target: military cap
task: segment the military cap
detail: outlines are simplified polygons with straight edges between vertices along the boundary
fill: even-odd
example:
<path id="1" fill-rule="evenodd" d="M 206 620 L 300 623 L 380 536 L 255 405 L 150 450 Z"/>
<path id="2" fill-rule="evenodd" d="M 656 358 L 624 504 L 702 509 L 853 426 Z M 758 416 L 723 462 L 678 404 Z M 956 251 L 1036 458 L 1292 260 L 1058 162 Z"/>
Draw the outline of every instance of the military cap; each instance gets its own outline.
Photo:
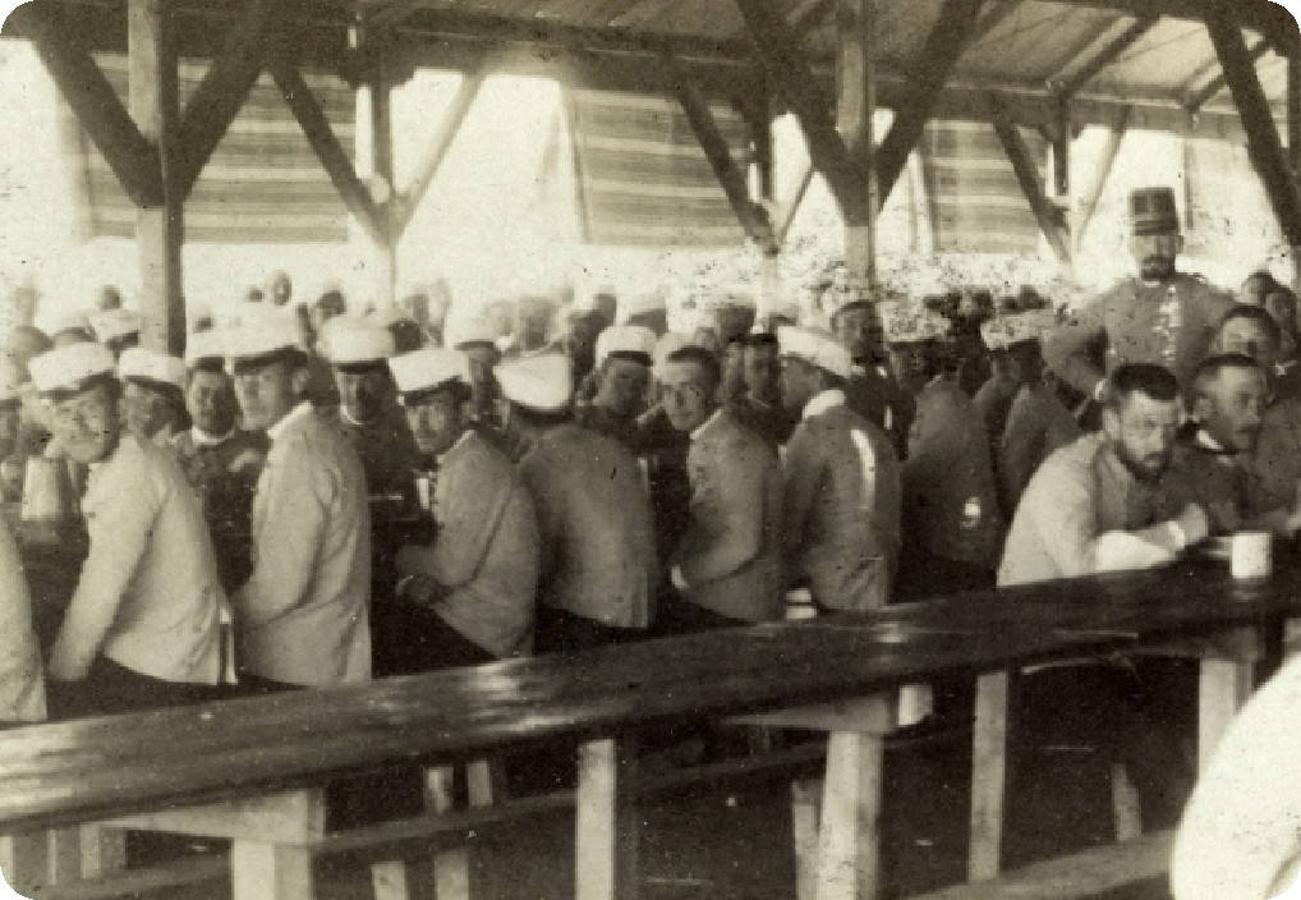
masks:
<path id="1" fill-rule="evenodd" d="M 661 290 L 654 289 L 620 295 L 617 299 L 616 323 L 625 324 L 634 317 L 640 315 L 659 313 L 666 310 L 666 301 Z"/>
<path id="2" fill-rule="evenodd" d="M 232 370 L 256 368 L 294 355 L 305 356 L 306 352 L 296 315 L 284 308 L 266 305 L 249 305 L 241 308 L 239 320 L 224 332 L 225 356 Z"/>
<path id="3" fill-rule="evenodd" d="M 445 323 L 444 345 L 456 350 L 478 345 L 487 345 L 497 348 L 498 332 L 485 317 L 474 315 L 451 318 Z"/>
<path id="4" fill-rule="evenodd" d="M 139 333 L 142 325 L 141 317 L 135 312 L 122 308 L 115 308 L 92 314 L 88 318 L 96 340 L 105 343 Z"/>
<path id="5" fill-rule="evenodd" d="M 138 381 L 150 385 L 170 386 L 183 391 L 185 385 L 186 369 L 184 361 L 176 357 L 141 348 L 129 348 L 123 352 L 118 362 L 118 377 L 125 381 Z"/>
<path id="6" fill-rule="evenodd" d="M 851 376 L 853 363 L 848 350 L 831 334 L 820 329 L 794 326 L 783 326 L 776 331 L 781 355 L 795 358 L 843 378 Z"/>
<path id="7" fill-rule="evenodd" d="M 21 399 L 20 389 L 20 371 L 16 363 L 6 357 L 0 356 L 0 406 L 16 405 Z"/>
<path id="8" fill-rule="evenodd" d="M 84 310 L 70 310 L 62 313 L 50 323 L 49 333 L 52 337 L 67 332 L 78 332 L 82 334 L 89 340 L 95 339 L 92 330 L 88 313 Z"/>
<path id="9" fill-rule="evenodd" d="M 187 336 L 184 361 L 189 368 L 220 368 L 224 361 L 226 346 L 225 336 L 223 332 L 212 329 L 194 333 Z"/>
<path id="10" fill-rule="evenodd" d="M 469 358 L 461 351 L 441 348 L 428 347 L 389 358 L 387 364 L 392 374 L 403 404 L 416 403 L 435 392 L 457 383 L 468 385 L 470 380 Z"/>
<path id="11" fill-rule="evenodd" d="M 595 347 L 595 364 L 599 367 L 606 358 L 627 359 L 650 366 L 657 339 L 653 331 L 642 326 L 628 325 L 607 327 L 599 334 Z"/>
<path id="12" fill-rule="evenodd" d="M 989 350 L 1004 350 L 1018 343 L 1040 339 L 1054 328 L 1056 321 L 1056 314 L 1049 308 L 997 315 L 981 323 L 980 330 L 983 342 Z"/>
<path id="13" fill-rule="evenodd" d="M 572 364 L 568 356 L 554 353 L 538 355 L 509 360 L 496 368 L 495 374 L 503 396 L 510 401 L 535 412 L 550 414 L 562 412 L 567 409 L 571 401 L 573 386 Z"/>
<path id="14" fill-rule="evenodd" d="M 881 320 L 885 341 L 892 344 L 915 343 L 943 339 L 949 334 L 950 322 L 944 316 L 920 303 L 901 301 L 886 301 L 875 305 Z"/>
<path id="15" fill-rule="evenodd" d="M 1168 187 L 1150 187 L 1134 190 L 1129 197 L 1129 210 L 1132 235 L 1137 236 L 1145 236 L 1161 234 L 1176 233 L 1180 232 L 1180 223 L 1175 201 L 1174 191 Z"/>
<path id="16" fill-rule="evenodd" d="M 335 367 L 343 370 L 365 368 L 381 365 L 396 352 L 392 332 L 371 317 L 336 316 L 323 327 L 319 351 Z"/>
<path id="17" fill-rule="evenodd" d="M 64 392 L 71 393 L 79 392 L 105 376 L 112 376 L 116 364 L 112 353 L 103 344 L 92 342 L 82 342 L 50 350 L 32 358 L 29 363 L 29 371 L 33 382 L 39 392 L 45 394 Z"/>

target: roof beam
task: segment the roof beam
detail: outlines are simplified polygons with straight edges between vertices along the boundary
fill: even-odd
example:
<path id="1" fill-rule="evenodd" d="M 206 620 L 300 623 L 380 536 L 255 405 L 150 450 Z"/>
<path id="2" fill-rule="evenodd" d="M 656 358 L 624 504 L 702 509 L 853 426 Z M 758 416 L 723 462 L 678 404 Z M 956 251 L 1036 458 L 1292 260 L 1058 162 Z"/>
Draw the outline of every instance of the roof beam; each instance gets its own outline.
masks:
<path id="1" fill-rule="evenodd" d="M 358 220 L 372 240 L 381 245 L 387 240 L 386 218 L 382 209 L 374 201 L 368 189 L 358 176 L 352 162 L 335 135 L 321 107 L 295 65 L 282 55 L 277 54 L 272 57 L 269 67 L 276 83 L 323 167 L 349 210 Z"/>
<path id="2" fill-rule="evenodd" d="M 1219 12 L 1207 16 L 1206 23 L 1247 136 L 1249 155 L 1263 182 L 1269 199 L 1288 245 L 1294 247 L 1301 246 L 1301 192 L 1284 151 L 1275 122 L 1238 24 L 1226 14 Z"/>
<path id="3" fill-rule="evenodd" d="M 980 12 L 981 0 L 946 0 L 937 20 L 927 37 L 920 57 L 912 68 L 912 99 L 898 106 L 896 116 L 876 155 L 879 205 L 883 205 L 932 113 L 952 69 L 963 49 Z"/>
<path id="4" fill-rule="evenodd" d="M 666 54 L 664 60 L 670 83 L 699 143 L 737 218 L 748 237 L 770 255 L 778 249 L 771 225 L 764 209 L 751 199 L 745 174 L 734 160 L 704 95 L 692 79 L 671 54 Z"/>
<path id="5" fill-rule="evenodd" d="M 263 67 L 277 10 L 281 8 L 282 0 L 249 0 L 229 30 L 225 46 L 186 105 L 180 121 L 176 186 L 182 197 L 188 195 L 199 175 L 247 98 Z"/>
<path id="6" fill-rule="evenodd" d="M 1189 94 L 1182 102 L 1190 114 L 1195 114 L 1210 100 L 1222 91 L 1226 84 L 1226 78 L 1223 70 L 1204 85 Z M 1253 65 L 1271 48 L 1269 40 L 1262 38 L 1248 51 L 1248 57 Z"/>
<path id="7" fill-rule="evenodd" d="M 1085 235 L 1095 213 L 1102 194 L 1105 188 L 1128 126 L 1128 121 L 1133 108 L 1125 107 L 1109 130 L 1106 141 L 1099 156 L 1094 172 L 1093 180 L 1081 199 L 1081 212 L 1075 224 L 1074 238 L 1076 247 L 1081 246 Z"/>
<path id="8" fill-rule="evenodd" d="M 1055 0 L 1062 3 L 1089 8 L 1108 9 L 1135 15 L 1169 18 L 1201 23 L 1209 16 L 1228 14 L 1239 25 L 1269 37 L 1282 54 L 1288 47 L 1298 43 L 1297 25 L 1288 12 L 1281 6 L 1268 0 Z"/>
<path id="9" fill-rule="evenodd" d="M 1071 97 L 1147 33 L 1157 23 L 1158 18 L 1153 15 L 1139 18 L 1121 33 L 1109 41 L 1076 72 L 1061 82 L 1058 89 L 1059 94 L 1064 97 Z"/>
<path id="10" fill-rule="evenodd" d="M 80 123 L 102 154 L 128 196 L 139 208 L 160 206 L 164 197 L 160 158 L 156 145 L 144 136 L 107 79 L 86 50 L 68 38 L 58 9 L 39 3 L 26 3 L 13 11 L 6 25 L 32 41 L 42 62 Z"/>
<path id="11" fill-rule="evenodd" d="M 747 24 L 765 69 L 795 115 L 805 137 L 814 166 L 824 175 L 845 219 L 858 222 L 865 214 L 863 192 L 859 190 L 863 174 L 855 165 L 830 113 L 831 105 L 809 67 L 787 22 L 773 10 L 768 0 L 736 0 L 736 4 Z"/>
<path id="12" fill-rule="evenodd" d="M 1017 126 L 1007 113 L 999 97 L 991 92 L 988 99 L 991 121 L 1015 173 L 1016 177 L 1042 232 L 1045 236 L 1059 261 L 1069 264 L 1071 258 L 1068 235 L 1059 220 L 1057 209 L 1047 197 L 1040 181 L 1038 167 L 1034 161 L 1027 145 Z"/>
<path id="13" fill-rule="evenodd" d="M 985 10 L 972 29 L 967 45 L 974 45 L 988 35 L 1021 7 L 1023 0 L 1001 0 Z"/>

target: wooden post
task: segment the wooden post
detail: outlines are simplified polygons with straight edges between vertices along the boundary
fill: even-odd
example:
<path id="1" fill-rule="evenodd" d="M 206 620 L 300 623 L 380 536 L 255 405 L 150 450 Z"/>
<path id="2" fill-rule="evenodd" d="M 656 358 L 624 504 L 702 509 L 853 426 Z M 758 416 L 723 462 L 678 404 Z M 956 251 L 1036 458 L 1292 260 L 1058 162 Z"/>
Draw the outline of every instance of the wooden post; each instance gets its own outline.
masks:
<path id="1" fill-rule="evenodd" d="M 875 218 L 879 206 L 874 158 L 872 118 L 875 110 L 875 95 L 873 70 L 875 34 L 875 0 L 838 0 L 837 17 L 837 32 L 839 47 L 837 63 L 838 89 L 836 125 L 846 148 L 858 201 L 845 210 L 844 253 L 846 267 L 850 277 L 869 285 L 875 283 Z"/>
<path id="2" fill-rule="evenodd" d="M 587 741 L 578 748 L 578 778 L 575 829 L 575 900 L 635 900 L 638 894 L 637 847 L 639 839 L 635 792 L 635 748 L 625 744 L 625 739 L 608 738 Z"/>
<path id="3" fill-rule="evenodd" d="M 1293 45 L 1287 55 L 1287 92 L 1286 99 L 1287 107 L 1288 155 L 1294 180 L 1301 180 L 1301 41 Z M 1293 245 L 1290 249 L 1293 271 L 1293 289 L 1301 289 L 1301 247 Z"/>
<path id="4" fill-rule="evenodd" d="M 989 100 L 992 122 L 998 136 L 1013 167 L 1016 177 L 1042 231 L 1060 262 L 1070 264 L 1069 240 L 1058 219 L 1056 210 L 1046 196 L 1040 181 L 1040 173 L 1017 126 L 1007 115 L 997 97 L 991 94 Z"/>
<path id="5" fill-rule="evenodd" d="M 1010 696 L 1010 676 L 1007 671 L 984 673 L 977 678 L 971 785 L 970 838 L 968 869 L 968 880 L 973 881 L 995 878 L 1000 871 L 1008 744 L 1008 727 Z"/>
<path id="6" fill-rule="evenodd" d="M 136 240 L 141 272 L 140 310 L 143 320 L 141 340 L 144 347 L 166 352 L 182 353 L 186 329 L 181 267 L 183 235 L 183 195 L 177 190 L 174 155 L 177 149 L 178 100 L 176 58 L 168 0 L 128 0 L 129 110 L 141 133 L 157 147 L 162 183 L 162 203 L 140 207 L 137 212 Z"/>
<path id="7" fill-rule="evenodd" d="M 1073 234 L 1076 251 L 1082 246 L 1084 236 L 1095 213 L 1124 137 L 1132 107 L 1127 106 L 1122 109 L 1116 122 L 1111 127 L 1106 141 L 1098 159 L 1093 179 L 1082 198 L 1080 213 L 1076 220 Z"/>
<path id="8" fill-rule="evenodd" d="M 369 96 L 372 163 L 370 183 L 372 197 L 380 209 L 382 226 L 373 254 L 375 299 L 381 304 L 392 305 L 396 300 L 395 294 L 398 264 L 397 253 L 398 233 L 396 229 L 395 183 L 391 110 L 392 84 L 385 67 L 386 35 L 382 32 L 368 31 L 364 33 L 362 49 L 372 60 L 367 86 Z"/>

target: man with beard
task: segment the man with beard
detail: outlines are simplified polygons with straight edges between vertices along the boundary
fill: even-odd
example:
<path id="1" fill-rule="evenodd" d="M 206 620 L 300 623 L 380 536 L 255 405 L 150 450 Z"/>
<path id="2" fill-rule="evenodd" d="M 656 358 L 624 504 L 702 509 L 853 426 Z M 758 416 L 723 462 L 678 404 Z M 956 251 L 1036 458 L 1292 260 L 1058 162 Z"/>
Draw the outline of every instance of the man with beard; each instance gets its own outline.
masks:
<path id="1" fill-rule="evenodd" d="M 188 375 L 184 400 L 193 426 L 173 437 L 171 445 L 202 502 L 216 557 L 219 577 L 228 595 L 244 585 L 251 569 L 251 506 L 268 443 L 263 435 L 237 428 L 238 406 L 231 378 L 224 370 L 224 349 L 220 332 L 210 331 L 188 336 L 186 351 Z"/>
<path id="2" fill-rule="evenodd" d="M 1178 383 L 1169 371 L 1159 366 L 1139 364 L 1119 367 L 1110 375 L 1100 431 L 1085 435 L 1049 456 L 1030 480 L 1019 502 L 1006 542 L 998 577 L 999 586 L 1082 576 L 1104 571 L 1147 568 L 1170 562 L 1184 548 L 1205 538 L 1210 531 L 1206 512 L 1194 502 L 1173 509 L 1171 499 L 1187 493 L 1162 489 L 1161 482 L 1171 463 L 1181 412 Z"/>
<path id="3" fill-rule="evenodd" d="M 1139 278 L 1128 278 L 1077 311 L 1044 345 L 1044 355 L 1049 367 L 1079 391 L 1101 402 L 1106 373 L 1124 364 L 1154 364 L 1171 369 L 1182 389 L 1188 391 L 1195 366 L 1205 357 L 1221 318 L 1234 306 L 1233 296 L 1215 289 L 1196 276 L 1176 271 L 1176 259 L 1183 246 L 1173 192 L 1170 188 L 1148 188 L 1132 192 L 1129 203 L 1132 235 L 1129 247 L 1140 267 Z"/>

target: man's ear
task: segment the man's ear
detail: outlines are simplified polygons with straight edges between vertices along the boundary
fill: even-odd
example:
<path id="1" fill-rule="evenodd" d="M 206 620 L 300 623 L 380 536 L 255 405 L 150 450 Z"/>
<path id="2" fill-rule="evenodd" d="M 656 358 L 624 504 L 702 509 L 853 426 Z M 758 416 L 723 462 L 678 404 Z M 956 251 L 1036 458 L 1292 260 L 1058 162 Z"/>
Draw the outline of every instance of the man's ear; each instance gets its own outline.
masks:
<path id="1" fill-rule="evenodd" d="M 306 396 L 311 379 L 311 371 L 305 366 L 299 366 L 294 368 L 291 377 L 291 386 L 293 394 L 299 398 Z"/>

